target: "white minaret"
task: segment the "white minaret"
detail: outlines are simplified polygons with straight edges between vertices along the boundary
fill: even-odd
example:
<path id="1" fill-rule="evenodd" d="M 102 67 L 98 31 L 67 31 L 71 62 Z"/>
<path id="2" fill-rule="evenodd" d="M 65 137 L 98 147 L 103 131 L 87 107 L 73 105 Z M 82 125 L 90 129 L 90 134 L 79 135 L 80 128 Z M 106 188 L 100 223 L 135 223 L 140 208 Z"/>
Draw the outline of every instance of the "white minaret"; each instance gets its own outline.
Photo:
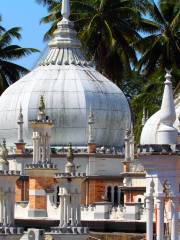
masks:
<path id="1" fill-rule="evenodd" d="M 174 150 L 174 146 L 177 142 L 177 130 L 173 126 L 176 117 L 174 104 L 173 99 L 172 85 L 171 78 L 171 72 L 167 70 L 165 78 L 166 78 L 161 108 L 159 118 L 159 126 L 156 133 L 157 139 L 153 140 L 155 141 L 149 145 L 140 146 L 140 151 L 139 158 L 142 165 L 143 165 L 146 172 L 146 208 L 147 212 L 146 227 L 147 240 L 154 240 L 153 234 L 157 233 L 156 234 L 155 240 L 165 240 L 164 232 L 165 214 L 164 216 L 165 211 L 171 218 L 168 223 L 170 235 L 171 240 L 178 240 L 178 220 L 179 222 L 178 213 L 179 196 L 180 176 L 180 159 L 178 153 Z M 153 220 L 156 221 L 156 232 L 153 233 Z M 157 215 L 156 219 L 153 219 L 153 214 L 155 208 Z M 171 210 L 169 213 L 169 206 L 167 206 L 168 200 L 171 205 Z M 152 191 L 152 180 L 154 185 L 154 191 Z M 167 182 L 168 184 L 168 192 L 167 189 Z M 148 138 L 148 134 L 146 137 Z"/>
<path id="2" fill-rule="evenodd" d="M 40 98 L 38 115 L 36 120 L 31 121 L 31 125 L 33 132 L 33 138 L 32 136 L 33 142 L 33 164 L 42 163 L 50 163 L 50 145 L 51 129 L 53 126 L 52 120 L 49 120 L 45 113 L 45 105 L 43 96 L 40 97 Z"/>
<path id="3" fill-rule="evenodd" d="M 23 137 L 23 122 L 24 124 L 23 118 L 22 107 L 20 104 L 20 108 L 18 118 L 17 125 L 18 123 L 18 141 L 19 143 L 23 143 L 24 142 Z"/>
<path id="4" fill-rule="evenodd" d="M 166 71 L 165 79 L 166 78 L 164 85 L 165 83 L 164 91 L 161 108 L 160 113 L 160 123 L 157 134 L 157 143 L 160 144 L 176 144 L 177 142 L 177 131 L 174 127 L 173 125 L 175 121 L 176 117 L 174 102 L 173 97 L 172 84 L 171 80 L 172 76 L 171 75 L 171 71 Z"/>
<path id="5" fill-rule="evenodd" d="M 94 113 L 92 112 L 92 108 L 90 108 L 89 120 L 88 121 L 89 130 L 88 143 L 94 143 L 94 123 L 95 125 Z"/>
<path id="6" fill-rule="evenodd" d="M 145 125 L 146 121 L 146 110 L 144 106 L 143 110 L 143 114 L 141 123 L 142 127 Z"/>
<path id="7" fill-rule="evenodd" d="M 15 143 L 16 147 L 16 154 L 20 155 L 23 154 L 24 154 L 25 150 L 25 145 L 26 145 L 23 138 L 23 125 L 24 123 L 22 110 L 22 106 L 20 104 L 19 113 L 17 118 L 18 132 L 18 141 Z"/>
<path id="8" fill-rule="evenodd" d="M 90 106 L 90 111 L 88 119 L 88 153 L 95 153 L 96 151 L 96 145 L 94 137 L 94 126 L 95 122 L 94 113 L 93 114 L 92 109 Z"/>

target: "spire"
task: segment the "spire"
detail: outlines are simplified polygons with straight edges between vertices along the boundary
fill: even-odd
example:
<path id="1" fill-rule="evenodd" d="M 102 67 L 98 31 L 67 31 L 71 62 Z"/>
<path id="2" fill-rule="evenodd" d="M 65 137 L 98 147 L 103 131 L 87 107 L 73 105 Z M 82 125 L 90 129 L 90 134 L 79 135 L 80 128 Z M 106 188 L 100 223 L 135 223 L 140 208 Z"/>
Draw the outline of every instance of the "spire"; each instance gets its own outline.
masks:
<path id="1" fill-rule="evenodd" d="M 125 144 L 125 161 L 130 161 L 131 157 L 130 159 L 130 133 L 129 129 L 126 129 L 125 134 L 125 140 L 124 138 Z"/>
<path id="2" fill-rule="evenodd" d="M 61 13 L 63 17 L 64 18 L 68 20 L 70 15 L 70 1 L 68 0 L 62 0 L 62 4 Z"/>
<path id="3" fill-rule="evenodd" d="M 23 137 L 23 122 L 24 124 L 23 118 L 22 107 L 20 103 L 20 107 L 18 116 L 17 120 L 18 128 L 18 143 L 23 143 L 24 142 Z"/>
<path id="4" fill-rule="evenodd" d="M 146 110 L 144 106 L 143 108 L 143 113 L 142 120 L 142 124 L 141 122 L 142 127 L 145 125 L 146 121 Z"/>
<path id="5" fill-rule="evenodd" d="M 177 131 L 173 126 L 174 123 L 176 118 L 175 108 L 173 98 L 172 84 L 171 80 L 172 76 L 171 74 L 171 70 L 166 70 L 165 80 L 164 85 L 165 85 L 164 90 L 161 108 L 160 113 L 160 123 L 159 128 L 157 134 L 157 143 L 160 144 L 176 144 L 177 142 Z"/>
<path id="6" fill-rule="evenodd" d="M 92 109 L 90 105 L 90 110 L 88 122 L 89 128 L 89 134 L 88 143 L 94 143 L 94 137 L 93 134 L 94 136 L 93 132 L 95 121 L 94 116 L 94 112 L 93 114 Z"/>
<path id="7" fill-rule="evenodd" d="M 20 106 L 18 118 L 18 122 L 16 123 L 23 123 L 23 119 L 22 108 L 21 103 Z"/>
<path id="8" fill-rule="evenodd" d="M 54 31 L 53 36 L 51 40 L 48 44 L 50 48 L 48 52 L 39 63 L 41 65 L 71 65 L 92 66 L 92 63 L 86 60 L 84 56 L 81 51 L 81 44 L 79 40 L 77 38 L 77 33 L 74 28 L 74 24 L 73 22 L 69 20 L 70 12 L 70 1 L 68 0 L 62 0 L 62 6 L 61 13 L 63 18 L 57 24 L 57 29 Z"/>

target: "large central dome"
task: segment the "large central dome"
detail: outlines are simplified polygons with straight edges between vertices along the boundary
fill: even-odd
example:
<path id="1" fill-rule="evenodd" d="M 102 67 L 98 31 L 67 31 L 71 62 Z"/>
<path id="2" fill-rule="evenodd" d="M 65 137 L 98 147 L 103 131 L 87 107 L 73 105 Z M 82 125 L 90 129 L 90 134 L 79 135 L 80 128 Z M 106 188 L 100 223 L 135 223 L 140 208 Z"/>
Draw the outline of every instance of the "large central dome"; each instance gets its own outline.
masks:
<path id="1" fill-rule="evenodd" d="M 49 52 L 40 62 L 34 70 L 12 85 L 4 92 L 0 98 L 0 136 L 6 139 L 9 146 L 14 144 L 17 140 L 17 118 L 21 104 L 24 117 L 24 139 L 27 144 L 31 146 L 31 141 L 32 134 L 29 121 L 36 118 L 38 110 L 39 99 L 42 94 L 44 96 L 46 108 L 46 113 L 54 122 L 55 127 L 52 131 L 51 144 L 58 146 L 66 145 L 70 142 L 75 146 L 83 146 L 87 145 L 88 137 L 88 116 L 91 108 L 95 116 L 95 140 L 98 146 L 123 146 L 125 130 L 130 127 L 131 117 L 128 103 L 122 91 L 114 84 L 98 72 L 91 65 L 84 57 L 80 49 L 80 43 L 76 38 L 76 33 L 73 28 L 73 23 L 64 17 L 60 22 L 52 40 L 49 44 Z"/>

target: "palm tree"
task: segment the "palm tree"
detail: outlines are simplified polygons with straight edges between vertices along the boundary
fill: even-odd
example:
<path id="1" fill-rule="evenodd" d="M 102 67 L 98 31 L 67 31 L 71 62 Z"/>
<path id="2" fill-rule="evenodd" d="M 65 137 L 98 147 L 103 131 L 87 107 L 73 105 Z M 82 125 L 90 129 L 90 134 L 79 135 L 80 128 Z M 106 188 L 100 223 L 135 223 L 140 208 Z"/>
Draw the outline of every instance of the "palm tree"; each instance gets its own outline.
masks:
<path id="1" fill-rule="evenodd" d="M 18 80 L 22 75 L 28 72 L 29 71 L 25 68 L 13 62 L 11 62 L 20 58 L 28 55 L 34 52 L 37 52 L 38 50 L 31 48 L 24 48 L 17 45 L 15 45 L 11 44 L 14 38 L 19 39 L 17 40 L 21 39 L 20 28 L 16 27 L 10 29 L 6 31 L 3 27 L 0 27 L 0 94 L 11 84 Z"/>
<path id="2" fill-rule="evenodd" d="M 139 41 L 136 46 L 142 55 L 140 60 L 138 64 L 138 68 L 143 71 L 146 75 L 152 74 L 156 68 L 160 68 L 164 71 L 165 68 L 170 69 L 176 69 L 180 67 L 180 4 L 179 0 L 159 0 L 158 6 L 153 2 L 149 8 L 149 12 L 151 19 L 151 21 L 155 28 L 155 31 L 154 31 Z"/>
<path id="3" fill-rule="evenodd" d="M 145 9 L 147 5 L 147 0 L 118 0 L 114 1 L 110 0 L 71 0 L 72 10 L 71 17 L 75 23 L 75 26 L 81 39 L 86 53 L 90 60 L 94 60 L 95 63 L 98 70 L 102 72 L 119 85 L 121 84 L 122 76 L 131 70 L 131 65 L 134 65 L 137 61 L 136 52 L 132 43 L 142 38 L 137 31 L 139 28 L 142 17 L 142 13 L 145 13 Z M 61 0 L 36 0 L 40 3 L 48 6 L 49 15 L 41 19 L 41 22 L 46 23 L 52 22 L 52 24 L 45 36 L 45 40 L 49 39 L 56 28 L 57 23 L 61 18 L 60 10 L 61 4 Z"/>

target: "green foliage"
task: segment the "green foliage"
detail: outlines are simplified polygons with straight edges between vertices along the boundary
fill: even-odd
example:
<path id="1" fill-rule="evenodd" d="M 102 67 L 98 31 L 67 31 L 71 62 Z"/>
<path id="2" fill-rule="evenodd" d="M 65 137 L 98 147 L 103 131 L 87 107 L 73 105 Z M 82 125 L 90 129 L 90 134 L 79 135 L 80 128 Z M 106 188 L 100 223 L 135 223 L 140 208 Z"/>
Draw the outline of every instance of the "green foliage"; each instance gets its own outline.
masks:
<path id="1" fill-rule="evenodd" d="M 173 84 L 175 88 L 179 82 L 180 76 L 180 39 L 180 4 L 179 0 L 159 0 L 157 5 L 151 0 L 79 0 L 71 0 L 71 19 L 75 22 L 75 26 L 79 36 L 82 41 L 84 49 L 88 58 L 94 61 L 97 69 L 118 85 L 123 90 L 129 101 L 132 110 L 135 129 L 136 142 L 138 143 L 141 130 L 141 123 L 143 108 L 147 109 L 150 116 L 160 108 L 162 95 L 165 68 L 173 70 Z M 45 40 L 50 39 L 54 30 L 56 29 L 57 22 L 61 20 L 60 7 L 61 9 L 61 0 L 38 0 L 36 1 L 47 6 L 49 15 L 41 19 L 41 23 L 52 23 L 51 27 L 45 35 Z M 137 60 L 137 51 L 138 55 L 139 60 Z"/>
<path id="2" fill-rule="evenodd" d="M 158 7 L 155 3 L 151 4 L 149 8 L 150 20 L 149 20 L 155 28 L 153 32 L 152 30 L 149 35 L 145 37 L 136 43 L 135 46 L 140 52 L 141 56 L 140 60 L 138 64 L 138 68 L 144 72 L 147 76 L 153 73 L 157 68 L 163 70 L 166 68 L 168 69 L 175 68 L 180 68 L 180 0 L 174 0 L 171 1 L 167 0 L 161 0 Z"/>

